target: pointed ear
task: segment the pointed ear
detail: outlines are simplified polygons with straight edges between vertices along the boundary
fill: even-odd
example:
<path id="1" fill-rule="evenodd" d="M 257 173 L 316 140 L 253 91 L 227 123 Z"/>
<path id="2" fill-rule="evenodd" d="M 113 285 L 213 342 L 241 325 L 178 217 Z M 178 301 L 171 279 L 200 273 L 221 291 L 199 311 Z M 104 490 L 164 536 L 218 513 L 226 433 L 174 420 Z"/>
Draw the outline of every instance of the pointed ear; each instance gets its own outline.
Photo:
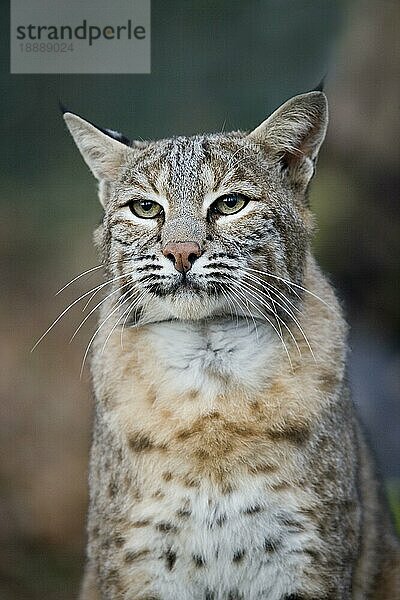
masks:
<path id="1" fill-rule="evenodd" d="M 328 121 L 328 108 L 326 96 L 320 91 L 315 91 L 296 96 L 289 100 L 280 107 L 268 118 L 249 134 L 250 138 L 265 147 L 269 154 L 276 157 L 281 163 L 282 169 L 287 170 L 289 175 L 296 184 L 306 187 L 314 172 L 314 168 L 319 150 L 325 137 Z"/>
<path id="2" fill-rule="evenodd" d="M 106 130 L 101 130 L 73 113 L 65 112 L 64 119 L 69 130 L 82 156 L 94 175 L 100 181 L 114 180 L 117 175 L 120 167 L 128 151 L 126 141 L 122 142 L 117 140 L 116 137 L 126 140 L 126 138 L 115 132 Z"/>

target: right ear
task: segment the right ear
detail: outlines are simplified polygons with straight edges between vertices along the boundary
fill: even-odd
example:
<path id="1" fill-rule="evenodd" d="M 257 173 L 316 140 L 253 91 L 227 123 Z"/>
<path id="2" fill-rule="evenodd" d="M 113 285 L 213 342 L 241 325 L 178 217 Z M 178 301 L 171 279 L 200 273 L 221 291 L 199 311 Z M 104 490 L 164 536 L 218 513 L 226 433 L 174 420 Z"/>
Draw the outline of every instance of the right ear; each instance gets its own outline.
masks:
<path id="1" fill-rule="evenodd" d="M 249 134 L 250 138 L 265 147 L 272 156 L 276 156 L 287 171 L 292 181 L 305 189 L 314 172 L 315 164 L 319 150 L 324 139 L 328 122 L 328 108 L 326 96 L 318 90 L 296 96 L 287 101 L 253 131 Z"/>
<path id="2" fill-rule="evenodd" d="M 105 133 L 80 117 L 70 112 L 65 112 L 63 116 L 67 126 L 82 156 L 95 177 L 100 181 L 111 181 L 115 179 L 124 160 L 128 151 L 128 147 L 126 143 L 122 143 L 110 135 Z"/>

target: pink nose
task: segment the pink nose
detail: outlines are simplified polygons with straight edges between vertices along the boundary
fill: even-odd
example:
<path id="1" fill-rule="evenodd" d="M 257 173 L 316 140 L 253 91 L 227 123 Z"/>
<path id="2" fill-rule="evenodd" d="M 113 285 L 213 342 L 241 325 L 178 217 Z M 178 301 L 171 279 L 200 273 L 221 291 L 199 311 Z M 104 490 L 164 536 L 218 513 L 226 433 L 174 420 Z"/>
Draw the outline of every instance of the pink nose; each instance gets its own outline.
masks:
<path id="1" fill-rule="evenodd" d="M 195 242 L 168 242 L 163 249 L 163 254 L 173 262 L 175 269 L 181 273 L 185 273 L 190 270 L 194 262 L 202 253 L 199 244 Z"/>

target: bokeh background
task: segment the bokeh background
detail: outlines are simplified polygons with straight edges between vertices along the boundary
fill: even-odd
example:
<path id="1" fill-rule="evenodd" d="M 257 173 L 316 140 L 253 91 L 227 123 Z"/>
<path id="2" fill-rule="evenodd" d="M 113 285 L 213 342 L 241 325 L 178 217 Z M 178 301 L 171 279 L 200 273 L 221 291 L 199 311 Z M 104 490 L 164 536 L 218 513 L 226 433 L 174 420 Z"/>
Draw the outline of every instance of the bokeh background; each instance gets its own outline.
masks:
<path id="1" fill-rule="evenodd" d="M 399 163 L 399 44 L 400 4 L 395 0 L 315 1 L 295 0 L 180 0 L 152 0 L 152 75 L 9 75 L 8 2 L 1 0 L 1 143 L 2 165 L 0 209 L 1 273 L 0 536 L 0 597 L 6 600 L 70 599 L 75 596 L 83 561 L 87 465 L 92 407 L 88 370 L 79 380 L 80 362 L 95 321 L 90 320 L 71 345 L 68 340 L 82 318 L 82 307 L 72 311 L 30 355 L 32 344 L 68 303 L 98 282 L 98 277 L 84 277 L 56 298 L 53 293 L 78 272 L 98 264 L 91 243 L 92 230 L 101 217 L 95 183 L 70 139 L 57 108 L 58 99 L 83 116 L 103 126 L 123 131 L 127 136 L 149 138 L 221 129 L 252 128 L 288 97 L 314 88 L 325 74 L 331 113 L 329 134 L 321 154 L 311 199 L 320 226 L 314 243 L 317 257 L 339 290 L 351 324 L 350 376 L 354 397 L 378 459 L 395 517 L 399 525 L 400 434 L 399 430 L 400 360 L 399 265 L 400 250 Z"/>

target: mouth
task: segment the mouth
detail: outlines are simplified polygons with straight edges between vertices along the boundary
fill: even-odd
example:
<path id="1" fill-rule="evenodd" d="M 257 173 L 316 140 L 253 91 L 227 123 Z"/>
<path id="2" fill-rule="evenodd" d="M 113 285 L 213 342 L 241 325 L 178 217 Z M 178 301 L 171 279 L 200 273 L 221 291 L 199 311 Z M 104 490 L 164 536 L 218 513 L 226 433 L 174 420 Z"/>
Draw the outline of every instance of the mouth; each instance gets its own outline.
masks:
<path id="1" fill-rule="evenodd" d="M 162 298 L 180 296 L 184 294 L 197 294 L 211 293 L 212 290 L 199 281 L 198 277 L 194 278 L 184 273 L 176 277 L 172 281 L 154 284 L 151 286 L 150 291 L 155 295 Z"/>
<path id="2" fill-rule="evenodd" d="M 142 324 L 149 322 L 157 322 L 165 320 L 198 320 L 204 318 L 209 318 L 216 314 L 226 313 L 226 299 L 223 287 L 227 285 L 227 281 L 219 281 L 207 274 L 187 272 L 170 275 L 155 273 L 147 273 L 139 279 L 138 293 L 144 294 L 147 301 L 143 301 L 143 310 L 136 310 L 138 317 L 129 322 L 129 325 Z"/>

